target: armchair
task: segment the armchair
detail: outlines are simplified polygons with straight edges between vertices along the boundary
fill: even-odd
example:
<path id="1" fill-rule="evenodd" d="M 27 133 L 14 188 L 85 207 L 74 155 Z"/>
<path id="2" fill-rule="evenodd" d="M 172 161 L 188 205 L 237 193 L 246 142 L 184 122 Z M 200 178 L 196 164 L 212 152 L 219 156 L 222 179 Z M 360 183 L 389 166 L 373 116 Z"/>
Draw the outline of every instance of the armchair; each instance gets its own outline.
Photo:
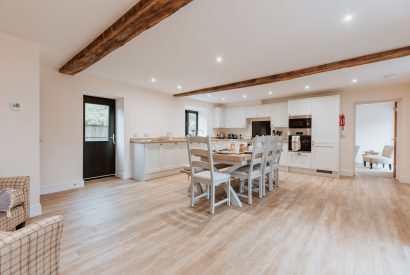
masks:
<path id="1" fill-rule="evenodd" d="M 372 154 L 368 152 L 363 155 L 363 160 L 365 168 L 366 166 L 366 162 L 370 162 L 370 168 L 372 169 L 374 164 L 382 164 L 384 168 L 385 165 L 389 165 L 389 169 L 392 170 L 394 147 L 389 145 L 385 145 L 383 149 L 381 156 L 377 153 Z"/>
<path id="2" fill-rule="evenodd" d="M 11 216 L 7 217 L 5 213 L 0 213 L 0 231 L 11 231 L 15 230 L 24 226 L 26 221 L 29 219 L 29 215 L 30 208 L 29 199 L 30 177 L 0 177 L 0 189 L 10 188 L 15 189 L 17 193 L 21 193 L 19 195 L 23 197 L 23 201 L 15 206 L 11 210 Z"/>
<path id="3" fill-rule="evenodd" d="M 63 216 L 54 216 L 52 217 L 43 219 L 14 232 L 4 232 L 0 231 L 0 274 L 14 275 L 15 274 L 59 274 L 60 242 L 62 234 L 63 224 Z"/>

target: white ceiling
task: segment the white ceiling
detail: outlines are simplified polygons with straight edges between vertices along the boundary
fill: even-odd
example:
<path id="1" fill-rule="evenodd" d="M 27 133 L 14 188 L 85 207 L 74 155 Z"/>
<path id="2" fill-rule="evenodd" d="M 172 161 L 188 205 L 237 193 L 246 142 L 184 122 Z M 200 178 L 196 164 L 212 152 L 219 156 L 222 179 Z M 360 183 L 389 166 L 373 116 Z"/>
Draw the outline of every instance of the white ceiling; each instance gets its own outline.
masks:
<path id="1" fill-rule="evenodd" d="M 289 0 L 285 1 L 273 0 L 195 0 L 178 12 L 108 56 L 83 72 L 170 94 L 180 92 L 175 88 L 182 84 L 182 91 L 186 91 L 288 71 L 376 52 L 410 45 L 410 0 Z M 41 62 L 57 69 L 138 1 L 130 0 L 103 1 L 99 0 L 66 1 L 56 0 L 0 0 L 0 30 L 39 43 L 42 47 Z M 358 78 L 357 86 L 388 81 L 392 83 L 410 81 L 410 57 L 327 73 L 279 83 L 214 94 L 194 97 L 202 100 L 221 103 L 222 97 L 226 97 L 226 102 L 243 101 L 242 94 L 246 93 L 249 100 L 293 95 L 299 93 L 341 88 L 351 85 L 351 78 Z M 342 22 L 345 14 L 353 14 L 353 20 L 349 23 Z M 395 79 L 384 80 L 382 76 L 393 73 L 399 74 Z M 221 65 L 216 62 L 216 56 L 224 57 Z M 304 85 L 310 85 L 310 91 L 304 91 Z M 156 78 L 156 83 L 151 82 L 152 77 Z M 269 89 L 273 90 L 273 95 L 268 94 Z"/>

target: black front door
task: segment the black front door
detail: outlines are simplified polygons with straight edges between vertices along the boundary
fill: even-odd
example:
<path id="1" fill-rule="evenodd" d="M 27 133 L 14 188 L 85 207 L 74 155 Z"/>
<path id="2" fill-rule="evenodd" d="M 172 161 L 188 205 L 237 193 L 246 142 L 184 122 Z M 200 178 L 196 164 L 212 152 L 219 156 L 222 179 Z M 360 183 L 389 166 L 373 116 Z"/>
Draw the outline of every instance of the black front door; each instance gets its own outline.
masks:
<path id="1" fill-rule="evenodd" d="M 115 100 L 88 96 L 84 96 L 83 117 L 83 133 L 84 138 L 83 143 L 83 176 L 85 180 L 95 178 L 110 176 L 115 175 Z"/>

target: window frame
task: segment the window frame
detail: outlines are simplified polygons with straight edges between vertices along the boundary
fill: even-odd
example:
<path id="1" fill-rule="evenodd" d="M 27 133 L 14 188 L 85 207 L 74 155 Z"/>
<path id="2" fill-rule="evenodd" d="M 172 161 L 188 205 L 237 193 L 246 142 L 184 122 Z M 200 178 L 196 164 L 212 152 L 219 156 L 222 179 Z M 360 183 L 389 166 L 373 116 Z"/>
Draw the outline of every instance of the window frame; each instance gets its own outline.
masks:
<path id="1" fill-rule="evenodd" d="M 198 132 L 199 126 L 198 127 L 199 118 L 199 112 L 197 111 L 189 110 L 185 110 L 185 135 L 190 135 L 190 133 L 188 133 L 189 129 L 189 114 L 193 114 L 196 115 L 196 133 L 198 136 Z"/>

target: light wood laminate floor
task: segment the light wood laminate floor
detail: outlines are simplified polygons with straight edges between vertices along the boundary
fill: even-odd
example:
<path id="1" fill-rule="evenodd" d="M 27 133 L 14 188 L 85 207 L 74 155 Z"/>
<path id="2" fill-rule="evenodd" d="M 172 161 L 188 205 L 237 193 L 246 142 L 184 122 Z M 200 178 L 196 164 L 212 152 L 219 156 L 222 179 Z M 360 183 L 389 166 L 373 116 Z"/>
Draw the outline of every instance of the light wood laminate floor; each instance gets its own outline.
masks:
<path id="1" fill-rule="evenodd" d="M 255 197 L 253 206 L 245 204 L 243 208 L 222 206 L 217 208 L 215 217 L 208 213 L 208 202 L 201 202 L 194 208 L 190 208 L 186 176 L 180 175 L 159 179 L 143 183 L 130 180 L 107 179 L 87 183 L 84 189 L 70 191 L 42 196 L 41 200 L 44 216 L 62 214 L 65 218 L 61 256 L 61 270 L 63 274 L 315 274 L 410 274 L 410 185 L 397 183 L 392 180 L 369 177 L 335 179 L 324 177 L 281 173 L 281 185 L 262 200 Z"/>

